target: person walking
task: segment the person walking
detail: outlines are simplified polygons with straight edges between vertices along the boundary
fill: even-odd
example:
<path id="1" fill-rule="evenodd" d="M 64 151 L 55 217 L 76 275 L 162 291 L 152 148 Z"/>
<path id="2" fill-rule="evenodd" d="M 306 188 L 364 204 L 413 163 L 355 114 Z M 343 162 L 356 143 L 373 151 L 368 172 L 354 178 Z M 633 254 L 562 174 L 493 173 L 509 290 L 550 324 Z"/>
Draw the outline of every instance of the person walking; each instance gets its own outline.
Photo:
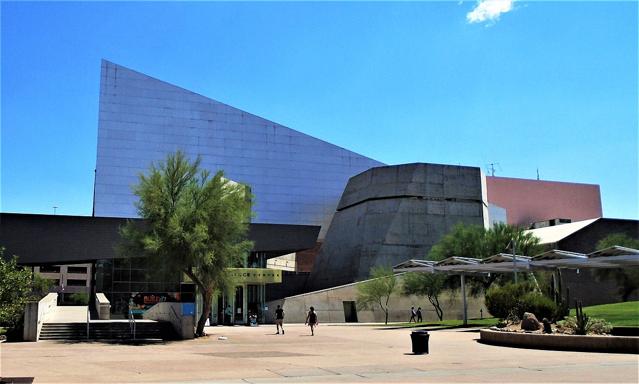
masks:
<path id="1" fill-rule="evenodd" d="M 305 326 L 307 323 L 310 327 L 311 331 L 311 336 L 314 336 L 314 327 L 318 325 L 318 322 L 317 315 L 314 310 L 314 306 L 311 306 L 306 318 L 305 322 Z"/>
<path id="2" fill-rule="evenodd" d="M 411 316 L 409 320 L 409 323 L 413 321 L 416 322 L 416 316 L 417 314 L 415 309 L 413 305 L 411 308 Z"/>
<path id="3" fill-rule="evenodd" d="M 283 335 L 285 334 L 283 327 L 284 312 L 280 305 L 277 305 L 277 309 L 275 311 L 275 322 L 277 331 L 276 335 L 280 333 L 280 327 Z"/>
<path id="4" fill-rule="evenodd" d="M 423 320 L 422 315 L 422 311 L 421 307 L 418 307 L 417 312 L 417 322 L 420 322 L 420 324 Z"/>
<path id="5" fill-rule="evenodd" d="M 232 318 L 233 312 L 231 307 L 229 303 L 226 308 L 224 312 L 225 318 L 225 324 L 228 325 L 232 325 Z"/>

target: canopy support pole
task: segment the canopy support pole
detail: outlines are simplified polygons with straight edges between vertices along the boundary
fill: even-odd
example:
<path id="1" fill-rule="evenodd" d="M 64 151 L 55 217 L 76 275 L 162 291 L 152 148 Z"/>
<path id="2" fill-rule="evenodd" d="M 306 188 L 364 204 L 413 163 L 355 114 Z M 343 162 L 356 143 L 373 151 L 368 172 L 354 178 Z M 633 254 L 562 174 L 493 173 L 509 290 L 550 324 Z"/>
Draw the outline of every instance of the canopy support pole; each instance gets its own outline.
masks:
<path id="1" fill-rule="evenodd" d="M 463 302 L 463 325 L 466 326 L 467 324 L 467 304 L 465 288 L 465 276 L 462 272 L 460 276 L 461 280 L 461 287 Z"/>

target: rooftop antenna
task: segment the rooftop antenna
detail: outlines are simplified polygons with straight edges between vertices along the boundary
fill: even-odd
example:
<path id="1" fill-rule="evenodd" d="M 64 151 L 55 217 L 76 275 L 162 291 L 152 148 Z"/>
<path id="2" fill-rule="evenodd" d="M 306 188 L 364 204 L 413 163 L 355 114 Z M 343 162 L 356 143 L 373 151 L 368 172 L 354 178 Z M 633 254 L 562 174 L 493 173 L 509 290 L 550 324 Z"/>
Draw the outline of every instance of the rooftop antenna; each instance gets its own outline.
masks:
<path id="1" fill-rule="evenodd" d="M 497 166 L 501 171 L 501 168 L 498 162 L 496 163 L 490 163 L 487 165 L 488 171 L 494 178 L 495 175 L 495 166 Z"/>

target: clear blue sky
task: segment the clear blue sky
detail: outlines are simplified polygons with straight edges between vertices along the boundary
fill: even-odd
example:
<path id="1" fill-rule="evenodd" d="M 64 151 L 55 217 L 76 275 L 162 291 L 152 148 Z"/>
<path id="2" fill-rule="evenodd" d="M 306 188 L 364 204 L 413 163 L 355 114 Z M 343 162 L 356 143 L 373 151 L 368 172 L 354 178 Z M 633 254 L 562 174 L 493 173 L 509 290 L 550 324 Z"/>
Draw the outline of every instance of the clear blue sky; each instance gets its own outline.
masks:
<path id="1" fill-rule="evenodd" d="M 477 2 L 369 3 L 2 3 L 1 56 L 1 211 L 8 212 L 51 213 L 56 205 L 60 214 L 91 215 L 96 148 L 100 61 L 101 57 L 264 117 L 386 163 L 431 162 L 481 166 L 498 162 L 497 176 L 535 178 L 538 167 L 542 179 L 600 184 L 605 217 L 638 218 L 638 191 L 637 2 L 517 2 L 498 18 L 470 24 L 468 15 L 477 5 Z"/>

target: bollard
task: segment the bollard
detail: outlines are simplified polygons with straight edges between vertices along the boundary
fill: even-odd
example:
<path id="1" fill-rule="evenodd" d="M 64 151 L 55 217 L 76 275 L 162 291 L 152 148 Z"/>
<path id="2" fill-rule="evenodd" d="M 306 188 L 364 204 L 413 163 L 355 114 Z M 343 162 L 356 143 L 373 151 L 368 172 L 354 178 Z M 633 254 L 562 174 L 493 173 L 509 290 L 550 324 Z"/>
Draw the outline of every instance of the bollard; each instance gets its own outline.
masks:
<path id="1" fill-rule="evenodd" d="M 429 333 L 425 330 L 419 330 L 411 332 L 412 350 L 414 354 L 428 354 L 429 352 L 428 344 L 429 340 Z"/>

